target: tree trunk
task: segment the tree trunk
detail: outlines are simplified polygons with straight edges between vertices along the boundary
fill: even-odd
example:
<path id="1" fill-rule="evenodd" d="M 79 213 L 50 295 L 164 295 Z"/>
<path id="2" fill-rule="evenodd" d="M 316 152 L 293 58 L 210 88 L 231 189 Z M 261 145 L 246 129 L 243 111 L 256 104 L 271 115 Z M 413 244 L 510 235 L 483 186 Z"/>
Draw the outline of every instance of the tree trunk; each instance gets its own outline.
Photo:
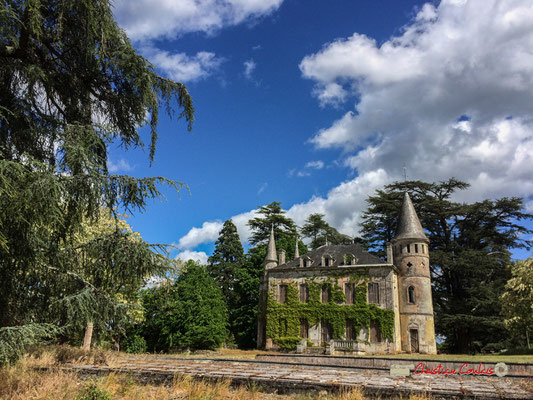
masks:
<path id="1" fill-rule="evenodd" d="M 91 346 L 93 332 L 93 328 L 94 326 L 92 321 L 88 321 L 86 327 L 84 339 L 82 348 L 87 351 L 90 350 Z"/>
<path id="2" fill-rule="evenodd" d="M 527 345 L 528 349 L 531 349 L 529 335 L 527 327 L 526 330 L 526 337 Z"/>

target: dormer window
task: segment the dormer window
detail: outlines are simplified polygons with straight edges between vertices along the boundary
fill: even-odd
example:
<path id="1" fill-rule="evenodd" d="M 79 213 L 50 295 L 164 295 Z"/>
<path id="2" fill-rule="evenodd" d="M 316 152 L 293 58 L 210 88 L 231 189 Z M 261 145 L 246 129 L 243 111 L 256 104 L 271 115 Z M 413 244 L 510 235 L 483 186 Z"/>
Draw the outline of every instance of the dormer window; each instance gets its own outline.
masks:
<path id="1" fill-rule="evenodd" d="M 344 265 L 353 265 L 357 264 L 358 260 L 353 254 L 345 254 L 344 257 Z"/>
<path id="2" fill-rule="evenodd" d="M 300 259 L 300 267 L 306 268 L 311 266 L 313 262 L 309 257 L 305 256 L 301 258 Z"/>
<path id="3" fill-rule="evenodd" d="M 334 265 L 335 260 L 329 255 L 324 255 L 322 258 L 322 265 L 326 267 L 329 267 Z"/>

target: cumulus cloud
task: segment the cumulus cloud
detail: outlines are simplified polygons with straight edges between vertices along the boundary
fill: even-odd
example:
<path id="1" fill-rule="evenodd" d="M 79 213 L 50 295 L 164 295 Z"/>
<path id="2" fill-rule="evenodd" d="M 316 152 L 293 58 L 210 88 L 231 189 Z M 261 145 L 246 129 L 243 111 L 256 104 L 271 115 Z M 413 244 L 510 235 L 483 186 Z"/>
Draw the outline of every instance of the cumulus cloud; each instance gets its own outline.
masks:
<path id="1" fill-rule="evenodd" d="M 192 56 L 182 53 L 172 53 L 152 47 L 143 47 L 140 52 L 168 77 L 174 80 L 184 82 L 188 82 L 200 80 L 207 77 L 217 71 L 223 61 L 223 58 L 217 57 L 214 53 L 201 51 Z"/>
<path id="2" fill-rule="evenodd" d="M 169 38 L 174 38 L 182 34 L 190 32 L 201 32 L 212 33 L 222 28 L 253 20 L 270 14 L 279 8 L 284 0 L 186 0 L 182 1 L 168 0 L 159 0 L 156 5 L 152 0 L 115 0 L 114 5 L 114 13 L 119 23 L 126 31 L 131 39 L 138 40 L 146 40 L 164 37 Z"/>
<path id="3" fill-rule="evenodd" d="M 310 141 L 318 148 L 340 148 L 343 152 L 345 165 L 355 169 L 360 176 L 382 169 L 392 179 L 400 179 L 403 165 L 407 166 L 409 176 L 414 179 L 441 180 L 454 176 L 472 183 L 472 188 L 466 195 L 470 200 L 505 195 L 527 196 L 533 193 L 533 183 L 530 172 L 533 159 L 533 55 L 533 4 L 527 0 L 476 0 L 462 1 L 442 0 L 438 7 L 430 4 L 424 5 L 410 24 L 404 27 L 401 34 L 379 45 L 375 40 L 359 33 L 330 43 L 317 52 L 304 58 L 300 65 L 303 76 L 316 81 L 315 94 L 321 103 L 344 102 L 349 94 L 358 99 L 354 109 L 345 111 L 344 116 L 316 134 Z"/>
<path id="4" fill-rule="evenodd" d="M 176 256 L 176 259 L 184 261 L 184 262 L 190 260 L 196 261 L 200 264 L 202 265 L 206 265 L 208 260 L 208 255 L 204 252 L 200 252 L 188 250 L 185 250 L 181 252 Z"/>
<path id="5" fill-rule="evenodd" d="M 257 65 L 255 61 L 252 59 L 251 59 L 244 62 L 244 75 L 246 79 L 251 80 L 252 80 L 253 76 L 252 76 L 255 69 Z"/>
<path id="6" fill-rule="evenodd" d="M 348 38 L 332 41 L 319 51 L 304 58 L 299 66 L 303 75 L 317 84 L 313 93 L 321 104 L 346 104 L 348 98 L 358 99 L 354 109 L 345 109 L 342 117 L 317 133 L 310 141 L 319 149 L 337 148 L 341 150 L 342 163 L 357 172 L 355 178 L 345 181 L 321 197 L 317 196 L 289 208 L 286 214 L 301 226 L 310 213 L 323 213 L 328 223 L 347 235 L 356 235 L 362 212 L 366 209 L 366 198 L 385 185 L 402 178 L 405 164 L 409 178 L 431 181 L 445 180 L 453 176 L 470 182 L 472 187 L 457 196 L 457 200 L 468 201 L 512 195 L 528 197 L 527 208 L 532 210 L 533 180 L 530 173 L 533 162 L 533 52 L 533 4 L 528 0 L 509 0 L 504 2 L 495 0 L 442 0 L 438 6 L 425 4 L 401 33 L 380 45 L 372 38 L 356 33 Z M 244 242 L 249 236 L 245 226 L 239 232 Z"/>

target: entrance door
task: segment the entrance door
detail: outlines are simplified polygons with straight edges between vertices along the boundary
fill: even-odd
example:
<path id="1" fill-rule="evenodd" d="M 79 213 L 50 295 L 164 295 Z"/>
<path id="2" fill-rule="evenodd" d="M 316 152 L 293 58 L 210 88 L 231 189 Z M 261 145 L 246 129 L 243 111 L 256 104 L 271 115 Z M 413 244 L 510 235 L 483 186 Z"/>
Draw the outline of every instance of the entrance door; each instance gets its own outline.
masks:
<path id="1" fill-rule="evenodd" d="M 411 352 L 414 353 L 419 353 L 419 345 L 418 330 L 416 329 L 412 329 L 410 330 L 410 334 Z"/>

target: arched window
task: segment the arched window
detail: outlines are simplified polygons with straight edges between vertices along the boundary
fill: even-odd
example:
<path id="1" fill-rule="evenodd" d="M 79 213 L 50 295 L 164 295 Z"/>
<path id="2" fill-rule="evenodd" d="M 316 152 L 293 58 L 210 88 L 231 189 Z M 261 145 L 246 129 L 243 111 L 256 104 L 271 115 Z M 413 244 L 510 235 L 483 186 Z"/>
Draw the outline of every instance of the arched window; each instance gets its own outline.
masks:
<path id="1" fill-rule="evenodd" d="M 418 244 L 413 245 L 415 246 L 415 253 L 418 253 Z"/>
<path id="2" fill-rule="evenodd" d="M 415 288 L 413 286 L 409 286 L 408 289 L 408 302 L 413 304 L 417 303 L 415 301 Z"/>

